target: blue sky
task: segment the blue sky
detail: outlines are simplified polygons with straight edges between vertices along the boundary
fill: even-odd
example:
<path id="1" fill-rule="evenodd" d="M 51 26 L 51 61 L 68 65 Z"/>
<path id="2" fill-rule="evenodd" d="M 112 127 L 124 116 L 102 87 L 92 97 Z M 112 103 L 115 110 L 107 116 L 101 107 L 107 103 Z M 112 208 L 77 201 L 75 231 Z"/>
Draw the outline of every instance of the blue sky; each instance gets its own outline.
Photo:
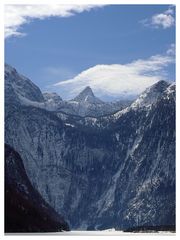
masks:
<path id="1" fill-rule="evenodd" d="M 37 18 L 29 19 L 28 23 L 22 24 L 17 28 L 21 36 L 11 35 L 6 38 L 5 47 L 5 61 L 16 68 L 19 72 L 28 77 L 44 91 L 56 91 L 64 98 L 70 98 L 75 95 L 87 85 L 91 85 L 96 94 L 105 99 L 111 97 L 115 99 L 130 91 L 129 95 L 138 93 L 145 87 L 162 78 L 169 80 L 175 80 L 174 65 L 173 61 L 174 57 L 172 48 L 175 43 L 175 25 L 172 20 L 175 19 L 175 11 L 173 7 L 168 5 L 108 5 L 76 13 L 72 16 L 62 17 L 57 16 L 53 17 L 44 17 L 42 21 Z M 149 74 L 149 78 L 145 79 L 140 76 L 139 81 L 134 79 L 134 85 L 140 85 L 139 90 L 131 88 L 125 87 L 127 82 L 131 83 L 132 80 L 127 79 L 128 73 L 122 75 L 120 71 L 124 71 L 124 65 L 127 71 L 130 63 L 131 76 L 129 77 L 133 78 L 134 70 L 138 60 L 143 60 L 147 64 L 152 64 L 151 70 L 144 73 L 140 70 L 136 71 L 135 79 L 141 74 L 145 76 Z M 152 56 L 157 56 L 161 57 L 159 67 L 155 66 L 157 61 L 150 60 Z M 116 71 L 116 75 L 112 74 L 113 79 L 111 83 L 111 71 Z M 152 16 L 158 16 L 161 14 L 160 18 L 156 17 L 155 22 Z M 117 81 L 117 86 L 120 90 L 114 89 Z M 98 76 L 102 79 L 98 83 Z M 60 81 L 60 85 L 53 86 Z M 122 82 L 119 82 L 117 73 Z M 98 69 L 102 69 L 100 74 Z M 103 75 L 103 70 L 105 75 L 106 80 Z M 91 73 L 95 71 L 96 75 Z M 152 76 L 156 70 L 155 76 Z M 91 77 L 94 77 L 91 82 Z M 123 92 L 120 92 L 123 87 Z M 169 17 L 168 19 L 162 17 Z M 114 67 L 108 68 L 113 65 Z M 94 79 L 97 79 L 96 83 Z"/>

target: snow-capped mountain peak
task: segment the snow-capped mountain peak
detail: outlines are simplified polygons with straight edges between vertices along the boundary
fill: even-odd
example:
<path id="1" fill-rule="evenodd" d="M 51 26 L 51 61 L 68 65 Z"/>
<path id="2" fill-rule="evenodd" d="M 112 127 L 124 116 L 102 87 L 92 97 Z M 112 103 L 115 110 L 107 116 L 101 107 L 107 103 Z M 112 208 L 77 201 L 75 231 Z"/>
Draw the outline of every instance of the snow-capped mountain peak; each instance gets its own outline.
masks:
<path id="1" fill-rule="evenodd" d="M 170 84 L 167 82 L 163 80 L 161 80 L 154 84 L 150 87 L 148 88 L 141 94 L 140 95 L 131 106 L 132 108 L 147 107 L 148 107 L 157 102 L 158 98 L 160 97 Z"/>
<path id="2" fill-rule="evenodd" d="M 81 93 L 80 91 L 80 94 L 73 99 L 73 101 L 80 102 L 84 102 L 98 104 L 98 103 L 100 104 L 104 102 L 102 101 L 95 96 L 92 90 L 88 85 Z"/>

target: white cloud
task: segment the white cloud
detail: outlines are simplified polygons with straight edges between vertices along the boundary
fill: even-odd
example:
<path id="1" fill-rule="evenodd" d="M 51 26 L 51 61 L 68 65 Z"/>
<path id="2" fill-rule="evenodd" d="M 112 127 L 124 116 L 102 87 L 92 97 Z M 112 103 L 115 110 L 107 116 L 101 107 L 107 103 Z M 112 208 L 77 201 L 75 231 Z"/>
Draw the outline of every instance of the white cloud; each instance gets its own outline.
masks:
<path id="1" fill-rule="evenodd" d="M 175 44 L 171 44 L 169 49 L 168 49 L 166 53 L 169 55 L 175 55 L 175 49 L 176 51 L 175 47 L 176 49 Z"/>
<path id="2" fill-rule="evenodd" d="M 162 26 L 165 29 L 170 27 L 174 25 L 174 17 L 171 15 L 165 14 L 161 13 L 163 14 L 158 14 L 153 16 L 152 19 L 152 25 L 158 27 Z"/>
<path id="3" fill-rule="evenodd" d="M 140 22 L 145 26 L 149 26 L 148 27 L 150 26 L 154 28 L 161 28 L 166 29 L 172 27 L 175 23 L 174 15 L 174 11 L 173 7 L 169 7 L 167 10 L 162 13 L 157 14 L 153 15 L 150 19 L 145 19 Z"/>
<path id="4" fill-rule="evenodd" d="M 25 34 L 21 32 L 20 31 L 20 27 L 21 29 L 22 25 L 27 23 L 33 20 L 34 19 L 42 19 L 40 20 L 50 17 L 69 17 L 77 13 L 80 13 L 84 11 L 88 11 L 95 7 L 99 7 L 102 5 L 68 5 L 64 4 L 66 5 L 6 5 L 5 8 L 5 37 L 18 36 L 24 36 Z"/>
<path id="5" fill-rule="evenodd" d="M 70 99 L 72 98 L 87 86 L 92 87 L 93 91 L 99 96 L 112 96 L 110 97 L 134 96 L 140 93 L 150 86 L 158 81 L 166 78 L 165 69 L 168 65 L 174 63 L 174 55 L 166 53 L 165 55 L 156 55 L 144 60 L 145 59 L 140 59 L 127 64 L 98 65 L 97 65 L 82 72 L 73 78 L 68 80 L 59 82 L 60 83 L 55 84 L 56 88 L 59 87 L 59 93 L 66 93 Z"/>

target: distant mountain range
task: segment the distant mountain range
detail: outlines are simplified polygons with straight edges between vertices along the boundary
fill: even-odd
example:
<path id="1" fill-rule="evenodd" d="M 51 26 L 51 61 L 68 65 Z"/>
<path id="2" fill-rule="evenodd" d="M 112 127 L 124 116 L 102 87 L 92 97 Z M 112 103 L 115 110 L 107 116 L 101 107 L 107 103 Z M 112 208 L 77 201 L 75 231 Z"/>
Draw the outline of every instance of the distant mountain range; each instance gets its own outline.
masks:
<path id="1" fill-rule="evenodd" d="M 78 115 L 83 117 L 87 116 L 96 117 L 114 113 L 120 110 L 129 105 L 133 101 L 129 100 L 124 100 L 113 102 L 104 102 L 97 98 L 90 87 L 86 87 L 78 96 L 71 100 L 67 101 L 63 101 L 62 98 L 55 93 L 41 93 L 40 89 L 36 86 L 28 79 L 18 73 L 15 69 L 8 65 L 6 65 L 6 69 L 5 73 L 8 77 L 6 78 L 9 83 L 6 83 L 7 88 L 12 88 L 14 96 L 14 100 L 24 105 L 29 106 L 33 106 L 45 109 L 49 111 L 58 111 L 69 114 L 74 115 Z"/>
<path id="2" fill-rule="evenodd" d="M 171 84 L 165 81 L 160 81 L 144 91 L 136 100 L 124 102 L 106 103 L 95 97 L 90 87 L 85 88 L 77 97 L 70 101 L 63 101 L 56 93 L 41 93 L 40 89 L 10 66 L 6 64 L 5 71 L 5 142 L 17 152 L 22 159 L 26 173 L 32 185 L 51 206 L 66 219 L 71 229 L 88 230 L 97 230 L 113 228 L 122 230 L 144 226 L 175 226 L 175 91 L 175 84 Z"/>

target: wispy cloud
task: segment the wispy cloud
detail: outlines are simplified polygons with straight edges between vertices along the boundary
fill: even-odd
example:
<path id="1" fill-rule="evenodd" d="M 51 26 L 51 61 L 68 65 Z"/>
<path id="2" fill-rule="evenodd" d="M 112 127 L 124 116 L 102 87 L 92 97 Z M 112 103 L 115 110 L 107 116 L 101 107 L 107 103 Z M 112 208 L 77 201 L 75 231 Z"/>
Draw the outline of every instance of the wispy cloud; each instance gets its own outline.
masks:
<path id="1" fill-rule="evenodd" d="M 30 22 L 34 19 L 42 19 L 40 20 L 50 17 L 69 17 L 81 12 L 90 10 L 97 7 L 99 7 L 102 5 L 68 5 L 64 4 L 66 5 L 6 5 L 5 8 L 5 37 L 18 36 L 23 36 L 27 34 L 21 32 L 20 30 L 23 24 L 29 23 Z"/>
<path id="2" fill-rule="evenodd" d="M 165 54 L 152 56 L 147 59 L 140 59 L 127 64 L 98 65 L 97 65 L 82 72 L 73 78 L 68 80 L 60 82 L 54 85 L 59 88 L 61 92 L 66 93 L 69 98 L 73 97 L 77 94 L 87 86 L 91 86 L 95 93 L 99 96 L 112 96 L 110 97 L 134 96 L 140 93 L 150 86 L 158 81 L 166 78 L 166 67 L 175 62 L 174 58 L 173 51 L 174 44 Z"/>
<path id="3" fill-rule="evenodd" d="M 142 24 L 147 27 L 160 28 L 166 29 L 171 27 L 175 24 L 174 11 L 174 7 L 172 6 L 167 9 L 167 10 L 162 13 L 157 14 L 153 15 L 150 19 L 145 19 L 141 21 Z"/>

